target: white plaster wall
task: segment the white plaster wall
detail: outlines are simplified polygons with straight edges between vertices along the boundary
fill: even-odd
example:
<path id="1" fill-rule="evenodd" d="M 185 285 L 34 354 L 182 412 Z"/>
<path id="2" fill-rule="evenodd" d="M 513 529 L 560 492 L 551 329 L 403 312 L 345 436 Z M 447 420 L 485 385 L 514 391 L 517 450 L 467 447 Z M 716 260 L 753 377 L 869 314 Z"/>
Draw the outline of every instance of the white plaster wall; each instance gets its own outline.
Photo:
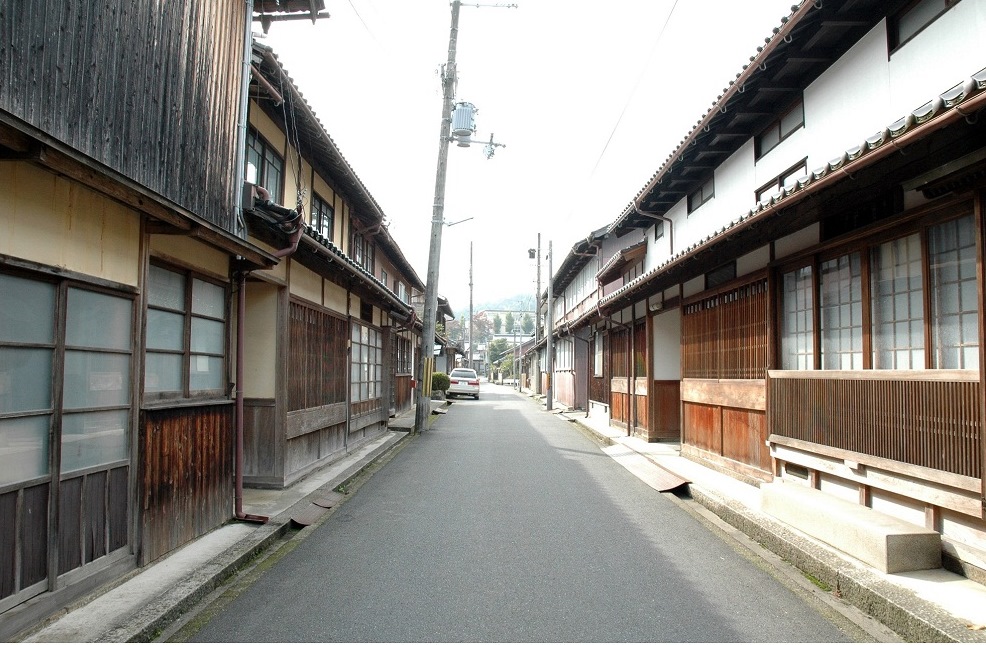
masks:
<path id="1" fill-rule="evenodd" d="M 653 335 L 654 339 L 653 356 L 653 380 L 679 380 L 681 376 L 681 312 L 680 307 L 657 315 L 653 319 Z"/>
<path id="2" fill-rule="evenodd" d="M 839 60 L 804 91 L 805 116 L 804 145 L 793 161 L 808 156 L 808 171 L 821 167 L 831 160 L 840 156 L 849 148 L 863 143 L 866 138 L 883 129 L 901 115 L 890 110 L 889 101 L 890 89 L 888 71 L 886 23 L 882 21 L 866 35 Z M 775 154 L 776 150 L 768 154 L 765 159 Z"/>
<path id="3" fill-rule="evenodd" d="M 767 267 L 770 261 L 770 251 L 769 246 L 764 246 L 752 252 L 737 259 L 737 277 L 756 272 Z"/>
<path id="4" fill-rule="evenodd" d="M 986 0 L 963 0 L 893 53 L 889 62 L 889 70 L 891 91 L 889 99 L 891 121 L 908 113 L 986 67 L 986 45 L 983 41 L 983 27 L 986 23 Z"/>

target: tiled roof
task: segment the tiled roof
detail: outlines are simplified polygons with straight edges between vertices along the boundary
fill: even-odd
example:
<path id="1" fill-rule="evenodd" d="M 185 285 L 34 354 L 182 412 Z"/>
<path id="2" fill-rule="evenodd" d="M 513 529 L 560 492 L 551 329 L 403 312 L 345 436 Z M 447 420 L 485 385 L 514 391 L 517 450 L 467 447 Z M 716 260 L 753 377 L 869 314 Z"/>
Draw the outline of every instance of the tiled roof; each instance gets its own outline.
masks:
<path id="1" fill-rule="evenodd" d="M 726 236 L 765 218 L 774 213 L 876 161 L 945 125 L 947 119 L 963 118 L 986 106 L 986 68 L 964 81 L 940 94 L 857 144 L 851 145 L 840 155 L 798 179 L 794 184 L 764 198 L 754 207 L 703 239 L 678 252 L 661 264 L 601 300 L 600 307 L 610 306 L 642 288 L 657 276 L 701 249 L 710 246 Z"/>
<path id="2" fill-rule="evenodd" d="M 387 229 L 387 217 L 368 189 L 343 155 L 271 47 L 256 41 L 252 46 L 267 63 L 264 72 L 277 75 L 282 91 L 287 90 L 296 105 L 300 108 L 294 116 L 298 119 L 298 126 L 311 150 L 309 161 L 316 165 L 322 163 L 331 174 L 333 179 L 350 190 L 347 196 L 352 205 L 354 214 L 370 224 L 382 223 L 378 238 L 383 241 L 382 249 L 413 285 L 423 289 L 423 283 Z"/>

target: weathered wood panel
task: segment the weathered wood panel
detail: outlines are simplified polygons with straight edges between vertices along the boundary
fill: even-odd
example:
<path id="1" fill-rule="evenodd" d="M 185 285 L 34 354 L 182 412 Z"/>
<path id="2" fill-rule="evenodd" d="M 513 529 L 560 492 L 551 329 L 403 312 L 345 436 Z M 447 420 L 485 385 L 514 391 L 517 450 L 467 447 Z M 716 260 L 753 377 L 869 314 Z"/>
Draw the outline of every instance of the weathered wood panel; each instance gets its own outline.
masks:
<path id="1" fill-rule="evenodd" d="M 395 379 L 394 400 L 395 409 L 398 414 L 409 409 L 412 405 L 412 393 L 413 391 L 411 387 L 412 375 L 409 374 L 403 375 L 398 374 Z"/>
<path id="2" fill-rule="evenodd" d="M 238 187 L 231 171 L 236 166 L 236 140 L 245 4 L 219 1 L 147 3 L 122 0 L 38 1 L 0 4 L 0 42 L 5 50 L 0 57 L 0 110 L 6 110 L 32 126 L 226 230 L 234 230 L 233 200 Z"/>
<path id="3" fill-rule="evenodd" d="M 605 345 L 607 341 L 608 336 L 600 336 L 603 347 L 602 374 L 599 377 L 594 375 L 594 355 L 597 349 L 596 347 L 597 337 L 594 335 L 590 342 L 590 374 L 593 374 L 589 379 L 589 396 L 590 400 L 604 403 L 609 403 L 609 398 L 610 368 L 609 363 L 606 359 L 607 354 Z"/>
<path id="4" fill-rule="evenodd" d="M 685 443 L 718 455 L 722 455 L 722 421 L 719 407 L 685 402 L 683 406 L 683 438 Z"/>
<path id="5" fill-rule="evenodd" d="M 347 351 L 349 329 L 347 321 L 322 310 L 297 302 L 291 302 L 289 328 L 290 340 L 288 380 L 288 410 L 293 411 L 319 407 L 334 403 L 345 403 L 349 377 Z"/>
<path id="6" fill-rule="evenodd" d="M 143 510 L 141 564 L 152 561 L 227 521 L 233 514 L 233 455 L 232 444 L 234 407 L 230 405 L 209 406 L 163 410 L 146 410 L 141 413 L 142 444 L 142 504 Z"/>
<path id="7" fill-rule="evenodd" d="M 0 517 L 4 518 L 0 525 L 0 599 L 6 598 L 44 580 L 47 576 L 49 538 L 48 531 L 49 486 L 48 482 L 0 494 Z"/>
<path id="8" fill-rule="evenodd" d="M 978 373 L 934 370 L 909 371 L 869 370 L 860 372 L 771 372 L 768 382 L 770 406 L 768 421 L 770 434 L 791 438 L 979 479 L 982 473 L 981 445 L 983 429 L 980 414 L 981 397 Z"/>
<path id="9" fill-rule="evenodd" d="M 283 447 L 279 444 L 276 420 L 276 407 L 273 399 L 245 399 L 244 404 L 244 475 L 245 481 L 258 477 L 267 478 L 280 476 L 280 472 L 278 456 L 283 454 Z"/>
<path id="10" fill-rule="evenodd" d="M 681 383 L 681 400 L 692 402 L 764 411 L 766 407 L 766 380 L 729 380 L 725 381 L 694 379 L 687 379 Z"/>
<path id="11" fill-rule="evenodd" d="M 766 416 L 763 411 L 731 408 L 722 408 L 722 456 L 767 472 L 770 472 L 770 451 L 766 444 L 767 434 Z"/>
<path id="12" fill-rule="evenodd" d="M 652 415 L 651 432 L 648 439 L 652 441 L 666 440 L 681 440 L 681 417 L 680 382 L 675 380 L 654 380 L 652 384 L 651 393 Z"/>

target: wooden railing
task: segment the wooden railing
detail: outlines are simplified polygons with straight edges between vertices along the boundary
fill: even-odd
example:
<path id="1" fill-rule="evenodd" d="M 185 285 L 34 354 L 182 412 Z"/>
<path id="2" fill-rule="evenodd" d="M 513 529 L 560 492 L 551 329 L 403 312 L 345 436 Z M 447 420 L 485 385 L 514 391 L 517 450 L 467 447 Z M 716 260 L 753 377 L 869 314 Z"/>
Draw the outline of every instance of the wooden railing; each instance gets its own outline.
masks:
<path id="1" fill-rule="evenodd" d="M 864 370 L 860 371 L 769 371 L 768 376 L 768 425 L 770 434 L 786 437 L 975 478 L 982 477 L 980 394 L 978 372 L 953 370 L 920 370 L 910 371 Z"/>

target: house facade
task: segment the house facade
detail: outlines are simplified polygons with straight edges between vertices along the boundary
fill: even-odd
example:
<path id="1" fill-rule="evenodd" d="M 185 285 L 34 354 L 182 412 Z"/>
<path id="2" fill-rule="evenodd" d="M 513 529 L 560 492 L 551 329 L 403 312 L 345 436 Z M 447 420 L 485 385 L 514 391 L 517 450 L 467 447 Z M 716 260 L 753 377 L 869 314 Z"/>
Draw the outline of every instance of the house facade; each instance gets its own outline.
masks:
<path id="1" fill-rule="evenodd" d="M 268 3 L 203 2 L 145 7 L 139 3 L 35 2 L 0 12 L 0 216 L 0 634 L 10 638 L 80 597 L 235 518 L 250 520 L 239 507 L 241 485 L 280 486 L 385 431 L 387 418 L 413 406 L 410 374 L 421 328 L 412 303 L 424 287 L 387 230 L 384 216 L 269 51 L 252 46 L 252 25 L 266 12 L 315 19 L 323 2 Z M 291 107 L 291 127 L 282 119 Z"/>
<path id="2" fill-rule="evenodd" d="M 411 371 L 421 323 L 416 324 L 413 299 L 425 288 L 388 231 L 385 214 L 333 142 L 270 47 L 255 42 L 247 159 L 245 179 L 257 193 L 296 214 L 300 232 L 284 224 L 287 214 L 268 211 L 259 197 L 247 211 L 252 237 L 258 245 L 274 250 L 296 244 L 280 263 L 269 270 L 249 271 L 243 278 L 245 284 L 244 421 L 244 485 L 267 487 L 284 487 L 387 431 L 388 417 L 411 408 Z"/>
<path id="3" fill-rule="evenodd" d="M 986 23 L 986 3 L 981 0 L 900 2 L 849 1 L 797 4 L 606 232 L 620 249 L 598 273 L 596 312 L 577 321 L 593 357 L 577 364 L 598 387 L 594 400 L 609 398 L 611 423 L 648 440 L 679 440 L 683 454 L 755 482 L 791 480 L 941 532 L 948 566 L 979 576 L 986 570 L 983 409 L 983 206 L 986 170 L 986 133 L 981 116 L 986 100 L 986 62 L 978 37 Z M 574 306 L 556 310 L 555 336 L 570 333 Z"/>

